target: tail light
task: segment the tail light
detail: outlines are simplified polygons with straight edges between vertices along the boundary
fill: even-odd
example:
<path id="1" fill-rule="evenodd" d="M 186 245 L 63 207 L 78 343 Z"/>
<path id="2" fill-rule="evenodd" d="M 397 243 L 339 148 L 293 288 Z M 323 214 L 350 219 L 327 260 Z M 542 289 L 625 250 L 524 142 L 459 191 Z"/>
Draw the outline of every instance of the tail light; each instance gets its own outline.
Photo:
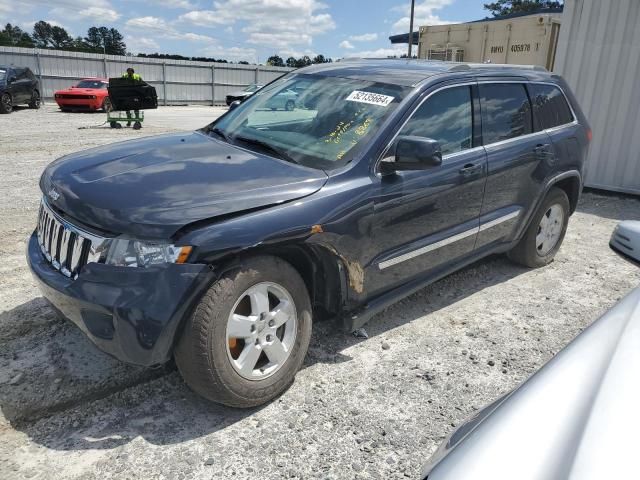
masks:
<path id="1" fill-rule="evenodd" d="M 588 142 L 591 143 L 593 136 L 592 130 L 589 128 L 588 130 L 587 128 L 586 137 Z"/>

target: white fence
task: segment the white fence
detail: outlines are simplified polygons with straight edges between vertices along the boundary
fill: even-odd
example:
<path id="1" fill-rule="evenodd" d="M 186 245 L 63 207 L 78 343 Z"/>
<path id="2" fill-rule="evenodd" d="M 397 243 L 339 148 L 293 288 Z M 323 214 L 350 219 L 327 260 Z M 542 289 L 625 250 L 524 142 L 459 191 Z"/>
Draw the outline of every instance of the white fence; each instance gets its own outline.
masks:
<path id="1" fill-rule="evenodd" d="M 156 88 L 159 104 L 183 104 L 187 103 L 218 104 L 223 103 L 227 94 L 253 83 L 265 84 L 288 72 L 291 68 L 265 66 L 158 59 L 128 56 L 118 56 L 51 50 L 4 47 L 0 46 L 0 65 L 11 65 L 29 67 L 39 79 L 43 98 L 53 98 L 54 91 L 72 86 L 77 80 L 88 77 L 119 77 L 130 65 L 148 83 Z"/>

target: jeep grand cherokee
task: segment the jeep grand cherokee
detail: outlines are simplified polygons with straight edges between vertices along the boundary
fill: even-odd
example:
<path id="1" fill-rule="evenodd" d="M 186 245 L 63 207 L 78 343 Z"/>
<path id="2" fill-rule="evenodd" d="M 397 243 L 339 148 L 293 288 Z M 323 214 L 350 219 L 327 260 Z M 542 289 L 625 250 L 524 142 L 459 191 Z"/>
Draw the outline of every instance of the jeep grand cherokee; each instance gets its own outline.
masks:
<path id="1" fill-rule="evenodd" d="M 591 134 L 587 122 L 565 82 L 558 76 L 537 68 L 394 60 L 370 60 L 319 65 L 297 70 L 267 85 L 243 103 L 198 132 L 163 135 L 100 147 L 57 159 L 45 169 L 40 184 L 43 195 L 37 228 L 28 242 L 28 262 L 45 295 L 59 311 L 78 325 L 98 347 L 126 362 L 152 366 L 174 358 L 187 384 L 206 398 L 229 405 L 244 407 L 262 404 L 280 393 L 291 383 L 307 352 L 313 319 L 333 318 L 352 331 L 391 303 L 456 270 L 490 254 L 505 252 L 515 261 L 533 268 L 549 263 L 559 249 L 581 192 L 583 164 Z M 298 109 L 274 110 L 267 107 L 273 97 L 288 89 L 298 92 Z"/>

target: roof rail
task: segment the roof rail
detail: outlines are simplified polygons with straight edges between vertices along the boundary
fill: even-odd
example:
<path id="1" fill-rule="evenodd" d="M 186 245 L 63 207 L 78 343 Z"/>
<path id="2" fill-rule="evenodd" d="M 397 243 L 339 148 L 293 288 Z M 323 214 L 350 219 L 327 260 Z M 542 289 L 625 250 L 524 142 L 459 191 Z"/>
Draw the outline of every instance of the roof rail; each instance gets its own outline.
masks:
<path id="1" fill-rule="evenodd" d="M 489 69 L 526 69 L 538 71 L 549 72 L 546 68 L 536 65 L 505 64 L 481 63 L 463 63 L 453 66 L 447 71 L 452 72 L 467 71 L 473 69 L 480 69 L 484 68 Z"/>

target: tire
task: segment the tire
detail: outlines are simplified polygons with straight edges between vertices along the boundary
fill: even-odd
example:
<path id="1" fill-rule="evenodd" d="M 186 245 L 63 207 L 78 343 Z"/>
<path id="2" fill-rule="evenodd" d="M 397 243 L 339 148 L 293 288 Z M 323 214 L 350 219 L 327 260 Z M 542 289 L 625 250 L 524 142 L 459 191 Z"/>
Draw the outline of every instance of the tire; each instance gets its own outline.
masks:
<path id="1" fill-rule="evenodd" d="M 11 96 L 7 93 L 6 93 L 1 96 L 0 97 L 0 114 L 9 114 L 13 111 L 13 106 Z"/>
<path id="2" fill-rule="evenodd" d="M 312 328 L 311 305 L 304 281 L 292 266 L 279 258 L 267 256 L 249 258 L 236 270 L 223 275 L 206 293 L 187 322 L 175 350 L 176 364 L 183 378 L 193 391 L 212 401 L 233 407 L 248 408 L 263 404 L 279 395 L 290 386 L 303 362 L 308 348 Z M 239 312 L 244 304 L 244 315 L 252 315 L 255 310 L 253 303 L 245 293 L 274 286 L 281 288 L 280 292 L 288 294 L 293 307 L 287 302 L 289 315 L 284 315 L 288 320 L 282 324 L 282 339 L 278 333 L 280 329 L 276 323 L 277 331 L 264 328 L 271 317 L 262 315 L 250 321 L 252 336 L 240 346 L 238 338 L 227 338 L 227 327 L 231 319 L 231 314 Z M 278 367 L 271 367 L 271 358 L 267 356 L 270 343 L 260 343 L 259 337 L 268 339 L 267 332 L 276 332 L 280 346 L 290 341 L 287 355 Z M 242 374 L 236 364 L 244 353 L 254 353 L 258 361 Z M 267 305 L 270 313 L 278 310 L 283 303 L 269 291 Z M 251 379 L 246 375 L 255 375 L 259 377 Z M 240 318 L 251 320 L 249 316 Z"/>
<path id="3" fill-rule="evenodd" d="M 32 94 L 32 97 L 28 105 L 30 109 L 39 109 L 41 105 L 41 100 L 39 92 L 35 89 Z"/>
<path id="4" fill-rule="evenodd" d="M 101 107 L 104 112 L 110 112 L 112 109 L 112 105 L 111 101 L 109 97 L 105 97 L 105 98 Z"/>
<path id="5" fill-rule="evenodd" d="M 134 130 L 138 130 L 142 128 L 142 126 L 141 122 L 137 121 L 133 123 L 133 128 Z"/>
<path id="6" fill-rule="evenodd" d="M 295 108 L 295 102 L 292 100 L 288 100 L 285 105 L 285 110 L 288 111 L 293 111 Z"/>
<path id="7" fill-rule="evenodd" d="M 570 212 L 570 206 L 568 198 L 564 191 L 556 187 L 552 187 L 534 216 L 522 239 L 507 255 L 513 261 L 528 267 L 535 268 L 547 265 L 553 260 L 563 241 L 567 229 Z M 546 216 L 545 226 L 541 223 Z M 545 240 L 545 230 L 548 234 Z M 561 219 L 557 216 L 561 213 Z"/>
<path id="8" fill-rule="evenodd" d="M 115 128 L 113 129 L 117 128 L 117 122 L 113 121 L 109 122 L 110 128 Z"/>

